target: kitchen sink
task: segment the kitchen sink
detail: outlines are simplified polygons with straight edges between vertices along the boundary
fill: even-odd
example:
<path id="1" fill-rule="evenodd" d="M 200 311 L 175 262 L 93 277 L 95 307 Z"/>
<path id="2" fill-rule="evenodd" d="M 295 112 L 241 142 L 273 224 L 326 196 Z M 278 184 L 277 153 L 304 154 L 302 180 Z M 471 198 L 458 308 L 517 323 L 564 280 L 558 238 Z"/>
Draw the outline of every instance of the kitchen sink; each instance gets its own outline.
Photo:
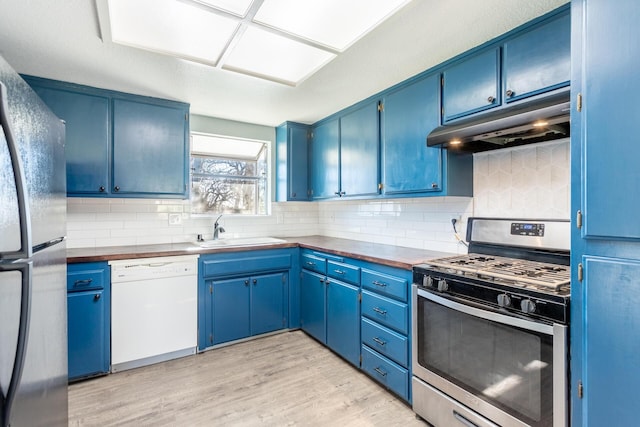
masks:
<path id="1" fill-rule="evenodd" d="M 286 243 L 286 240 L 270 237 L 250 237 L 248 238 L 223 238 L 215 240 L 211 240 L 200 242 L 195 242 L 198 246 L 206 248 L 227 247 L 245 246 L 266 245 L 280 243 Z"/>

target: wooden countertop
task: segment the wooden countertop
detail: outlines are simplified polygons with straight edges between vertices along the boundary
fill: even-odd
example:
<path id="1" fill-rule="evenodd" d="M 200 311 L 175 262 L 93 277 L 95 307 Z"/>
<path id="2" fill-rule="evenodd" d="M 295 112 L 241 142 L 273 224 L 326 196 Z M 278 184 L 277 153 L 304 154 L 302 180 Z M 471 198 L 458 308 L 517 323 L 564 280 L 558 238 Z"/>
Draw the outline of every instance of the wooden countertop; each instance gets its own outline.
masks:
<path id="1" fill-rule="evenodd" d="M 285 237 L 286 243 L 280 243 L 264 245 L 217 248 L 203 248 L 193 243 L 158 244 L 152 245 L 100 247 L 94 248 L 75 248 L 67 250 L 67 263 L 105 261 L 182 255 L 236 252 L 251 250 L 300 247 L 324 252 L 360 260 L 372 262 L 393 267 L 410 270 L 413 265 L 423 263 L 430 259 L 456 255 L 451 253 L 425 250 L 322 236 L 307 236 L 303 237 Z"/>

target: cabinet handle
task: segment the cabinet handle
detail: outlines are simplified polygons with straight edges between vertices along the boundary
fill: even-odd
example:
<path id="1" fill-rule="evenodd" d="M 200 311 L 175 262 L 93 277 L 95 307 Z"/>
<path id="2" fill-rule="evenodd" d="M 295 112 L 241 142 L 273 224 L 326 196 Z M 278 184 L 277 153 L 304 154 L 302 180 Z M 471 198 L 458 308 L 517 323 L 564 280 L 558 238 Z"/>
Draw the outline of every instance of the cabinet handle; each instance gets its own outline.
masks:
<path id="1" fill-rule="evenodd" d="M 119 186 L 115 186 L 114 189 L 115 192 L 117 192 L 121 189 L 120 188 Z"/>
<path id="2" fill-rule="evenodd" d="M 506 96 L 509 97 L 513 97 L 515 94 L 515 92 L 509 89 L 509 90 L 506 91 Z"/>
<path id="3" fill-rule="evenodd" d="M 83 286 L 87 286 L 91 284 L 92 283 L 92 279 L 90 277 L 89 279 L 85 279 L 77 280 L 75 281 L 73 286 L 76 287 Z"/>
<path id="4" fill-rule="evenodd" d="M 377 337 L 376 337 L 372 339 L 374 340 L 372 341 L 374 341 L 380 345 L 383 346 L 387 345 L 386 344 L 386 342 L 381 339 Z"/>
<path id="5" fill-rule="evenodd" d="M 374 370 L 380 375 L 384 377 L 386 377 L 387 373 L 387 372 L 384 371 L 378 367 L 374 368 Z"/>
<path id="6" fill-rule="evenodd" d="M 257 279 L 253 279 L 253 281 L 252 281 L 255 286 L 257 283 Z"/>
<path id="7" fill-rule="evenodd" d="M 345 194 L 346 196 L 346 192 L 342 191 L 338 191 L 340 192 L 335 192 L 334 194 L 340 197 L 344 196 Z"/>
<path id="8" fill-rule="evenodd" d="M 95 294 L 94 296 L 94 300 L 96 300 L 96 301 L 100 299 L 101 298 L 101 294 Z"/>
<path id="9" fill-rule="evenodd" d="M 431 186 L 433 189 L 437 189 L 439 187 L 437 183 L 436 184 L 435 182 L 431 184 Z"/>
<path id="10" fill-rule="evenodd" d="M 374 280 L 372 283 L 373 285 L 381 287 L 386 287 L 387 285 L 386 283 L 377 281 L 378 280 Z"/>
<path id="11" fill-rule="evenodd" d="M 387 311 L 379 308 L 378 307 L 374 307 L 373 310 L 374 311 L 382 315 L 386 315 Z"/>
<path id="12" fill-rule="evenodd" d="M 488 103 L 492 104 L 493 102 L 494 104 L 495 98 L 493 96 L 489 96 L 487 99 Z"/>
<path id="13" fill-rule="evenodd" d="M 324 283 L 325 282 L 324 279 L 319 279 L 320 281 L 320 283 Z"/>
<path id="14" fill-rule="evenodd" d="M 249 285 L 249 280 L 248 279 L 246 280 L 245 281 L 244 283 L 246 287 L 247 286 Z"/>
<path id="15" fill-rule="evenodd" d="M 99 188 L 99 192 L 105 192 L 105 188 L 104 186 L 100 186 Z"/>
<path id="16" fill-rule="evenodd" d="M 307 260 L 306 264 L 312 267 L 315 267 L 316 265 L 316 263 L 308 261 Z"/>
<path id="17" fill-rule="evenodd" d="M 346 272 L 341 270 L 335 269 L 334 268 L 334 272 L 337 274 L 344 275 L 345 273 Z"/>

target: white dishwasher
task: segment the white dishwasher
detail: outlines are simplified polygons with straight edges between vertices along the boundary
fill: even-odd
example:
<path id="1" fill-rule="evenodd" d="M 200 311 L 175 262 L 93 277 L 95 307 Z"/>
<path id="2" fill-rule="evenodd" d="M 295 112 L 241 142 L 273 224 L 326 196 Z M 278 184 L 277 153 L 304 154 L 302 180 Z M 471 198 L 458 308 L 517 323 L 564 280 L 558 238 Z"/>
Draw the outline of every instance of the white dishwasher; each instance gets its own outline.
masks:
<path id="1" fill-rule="evenodd" d="M 121 371 L 188 355 L 195 354 L 197 345 L 197 255 L 146 258 L 111 261 L 111 346 L 112 372 Z"/>

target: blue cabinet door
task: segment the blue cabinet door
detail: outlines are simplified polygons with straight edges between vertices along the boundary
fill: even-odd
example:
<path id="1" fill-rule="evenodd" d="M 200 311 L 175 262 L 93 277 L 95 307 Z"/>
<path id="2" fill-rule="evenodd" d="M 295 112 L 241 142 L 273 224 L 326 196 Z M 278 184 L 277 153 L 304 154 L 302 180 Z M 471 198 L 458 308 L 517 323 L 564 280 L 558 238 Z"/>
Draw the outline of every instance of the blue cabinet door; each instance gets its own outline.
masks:
<path id="1" fill-rule="evenodd" d="M 570 15 L 565 13 L 552 20 L 504 43 L 503 50 L 504 98 L 508 103 L 547 91 L 569 85 L 571 70 Z"/>
<path id="2" fill-rule="evenodd" d="M 113 99 L 113 184 L 112 193 L 117 194 L 156 194 L 160 197 L 164 195 L 187 195 L 187 188 L 188 142 L 187 144 L 188 112 L 184 109 L 171 106 L 120 99 Z"/>
<path id="3" fill-rule="evenodd" d="M 308 180 L 308 142 L 309 126 L 300 124 L 288 122 L 276 128 L 276 201 L 299 201 L 308 200 L 308 193 L 309 189 Z"/>
<path id="4" fill-rule="evenodd" d="M 67 298 L 68 324 L 68 373 L 69 379 L 74 379 L 109 372 L 109 349 L 105 347 L 109 341 L 109 337 L 105 333 L 105 318 L 106 312 L 104 290 L 99 290 L 69 293 Z"/>
<path id="5" fill-rule="evenodd" d="M 582 402 L 582 425 L 594 427 L 608 425 L 629 426 L 638 424 L 637 405 L 637 386 L 640 381 L 640 341 L 638 334 L 640 327 L 640 260 L 611 259 L 586 257 L 584 260 L 585 272 L 584 284 L 575 286 L 577 292 L 582 292 L 584 316 L 587 320 L 584 326 L 583 339 L 584 346 L 581 352 L 584 365 L 582 375 L 585 393 Z"/>
<path id="6" fill-rule="evenodd" d="M 66 134 L 65 150 L 67 177 L 67 194 L 72 195 L 82 195 L 103 193 L 109 190 L 109 156 L 110 138 L 109 99 L 106 97 L 46 87 L 32 83 L 32 87 L 45 103 L 58 117 L 66 122 L 65 130 Z"/>
<path id="7" fill-rule="evenodd" d="M 360 318 L 359 301 L 358 297 L 359 291 L 357 287 L 338 281 L 329 279 L 327 287 L 327 313 L 326 340 L 328 347 L 335 351 L 355 366 L 359 366 L 360 350 Z"/>
<path id="8" fill-rule="evenodd" d="M 388 95 L 384 99 L 384 108 L 382 114 L 383 192 L 388 195 L 421 192 L 442 191 L 442 149 L 437 147 L 427 147 L 425 141 L 426 136 L 439 125 L 439 75 L 432 75 Z"/>
<path id="9" fill-rule="evenodd" d="M 250 335 L 250 280 L 248 277 L 239 279 L 219 280 L 210 281 L 212 285 L 213 327 L 213 343 L 218 344 L 247 337 Z"/>
<path id="10" fill-rule="evenodd" d="M 301 323 L 301 328 L 322 343 L 326 343 L 326 293 L 324 276 L 313 272 L 302 270 L 301 277 L 301 287 L 300 291 L 301 297 L 300 301 Z"/>
<path id="11" fill-rule="evenodd" d="M 356 196 L 375 195 L 379 194 L 379 135 L 379 121 L 378 102 L 372 102 L 362 106 L 358 109 L 340 117 L 340 196 Z"/>
<path id="12" fill-rule="evenodd" d="M 469 114 L 489 109 L 501 104 L 500 93 L 499 66 L 500 48 L 493 48 L 476 54 L 445 69 L 442 74 L 443 80 L 442 102 L 443 108 L 443 123 Z"/>
<path id="13" fill-rule="evenodd" d="M 287 324 L 287 320 L 285 312 L 285 288 L 288 282 L 287 275 L 283 273 L 272 274 L 257 276 L 251 278 L 251 292 L 250 303 L 251 309 L 250 318 L 250 330 L 252 336 L 285 328 Z"/>
<path id="14" fill-rule="evenodd" d="M 311 149 L 311 187 L 313 199 L 321 199 L 335 197 L 338 192 L 340 187 L 339 176 L 340 154 L 339 150 L 340 144 L 339 123 L 337 118 L 329 121 L 322 123 L 313 128 L 312 132 Z"/>

